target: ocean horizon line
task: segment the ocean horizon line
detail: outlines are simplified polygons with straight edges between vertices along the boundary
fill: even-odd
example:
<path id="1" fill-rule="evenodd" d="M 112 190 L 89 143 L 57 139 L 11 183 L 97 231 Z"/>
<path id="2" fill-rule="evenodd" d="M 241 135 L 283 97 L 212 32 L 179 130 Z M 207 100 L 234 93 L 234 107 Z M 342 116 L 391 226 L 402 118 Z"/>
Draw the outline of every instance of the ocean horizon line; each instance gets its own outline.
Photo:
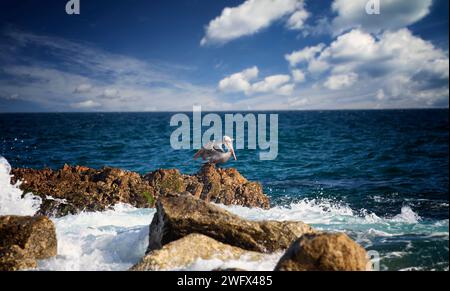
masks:
<path id="1" fill-rule="evenodd" d="M 202 113 L 212 113 L 216 112 L 225 113 L 231 113 L 254 112 L 325 112 L 323 111 L 330 112 L 359 111 L 418 111 L 441 110 L 449 110 L 449 107 L 435 107 L 431 108 L 386 108 L 346 109 L 281 109 L 269 110 L 270 109 L 257 110 L 202 110 Z M 192 111 L 174 111 L 163 110 L 161 111 L 24 111 L 4 112 L 0 112 L 0 114 L 99 114 L 97 113 L 104 114 L 131 113 L 192 113 Z"/>

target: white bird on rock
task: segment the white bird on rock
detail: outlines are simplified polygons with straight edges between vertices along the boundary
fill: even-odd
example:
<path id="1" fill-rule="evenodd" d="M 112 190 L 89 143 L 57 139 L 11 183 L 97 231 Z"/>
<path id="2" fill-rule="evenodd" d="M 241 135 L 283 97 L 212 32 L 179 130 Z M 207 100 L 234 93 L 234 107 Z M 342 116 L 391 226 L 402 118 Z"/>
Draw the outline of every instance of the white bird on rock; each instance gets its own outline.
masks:
<path id="1" fill-rule="evenodd" d="M 194 156 L 195 161 L 200 157 L 204 160 L 206 160 L 210 163 L 217 164 L 222 164 L 228 162 L 232 155 L 234 158 L 234 160 L 237 160 L 232 143 L 233 139 L 227 136 L 223 136 L 223 143 L 213 141 L 203 146 Z M 223 144 L 227 150 L 226 153 L 222 147 Z"/>

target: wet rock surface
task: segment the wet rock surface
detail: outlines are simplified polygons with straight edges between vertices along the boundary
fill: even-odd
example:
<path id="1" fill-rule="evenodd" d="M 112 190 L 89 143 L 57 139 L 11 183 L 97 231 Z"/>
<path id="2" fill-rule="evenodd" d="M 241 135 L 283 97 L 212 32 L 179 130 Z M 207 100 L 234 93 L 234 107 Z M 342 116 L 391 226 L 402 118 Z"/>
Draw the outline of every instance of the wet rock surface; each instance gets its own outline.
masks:
<path id="1" fill-rule="evenodd" d="M 294 240 L 306 233 L 315 232 L 310 226 L 301 222 L 290 222 L 268 221 L 256 222 L 243 219 L 217 206 L 192 196 L 188 193 L 180 194 L 168 194 L 158 200 L 157 207 L 157 211 L 150 226 L 149 246 L 147 252 L 162 248 L 166 244 L 179 239 L 192 233 L 198 233 L 203 234 L 221 242 L 247 250 L 259 252 L 267 253 L 288 248 Z"/>
<path id="2" fill-rule="evenodd" d="M 35 268 L 37 264 L 36 260 L 49 258 L 55 256 L 57 252 L 57 241 L 55 229 L 53 222 L 46 217 L 42 216 L 28 217 L 30 216 L 0 216 L 0 271 L 10 271 Z"/>

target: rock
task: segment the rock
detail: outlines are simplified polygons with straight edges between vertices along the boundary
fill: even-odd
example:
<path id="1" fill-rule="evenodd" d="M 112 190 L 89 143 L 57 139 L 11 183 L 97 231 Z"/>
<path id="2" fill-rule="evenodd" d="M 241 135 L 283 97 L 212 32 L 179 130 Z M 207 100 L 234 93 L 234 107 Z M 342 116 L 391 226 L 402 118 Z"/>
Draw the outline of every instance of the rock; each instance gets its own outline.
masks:
<path id="1" fill-rule="evenodd" d="M 258 260 L 262 258 L 262 254 L 260 253 L 248 251 L 221 243 L 207 236 L 199 234 L 190 234 L 180 239 L 169 243 L 160 249 L 154 250 L 146 255 L 141 261 L 130 269 L 133 271 L 148 271 L 169 270 L 179 268 L 185 268 L 192 264 L 199 259 L 208 260 L 212 259 L 229 260 L 238 259 L 243 256 L 245 256 L 251 260 Z"/>
<path id="2" fill-rule="evenodd" d="M 210 202 L 218 203 L 226 205 L 241 205 L 249 207 L 257 207 L 267 209 L 270 207 L 270 199 L 263 193 L 262 186 L 258 183 L 249 181 L 245 178 L 234 168 L 217 168 L 212 164 L 205 164 L 196 175 L 197 180 L 192 181 L 190 185 L 195 185 L 196 183 L 202 184 L 202 190 L 200 195 L 200 199 Z"/>
<path id="3" fill-rule="evenodd" d="M 13 245 L 9 247 L 0 247 L 0 271 L 15 271 L 29 269 L 33 269 L 37 267 L 37 262 L 35 258 L 29 257 L 27 253 L 23 249 L 16 245 Z"/>
<path id="4" fill-rule="evenodd" d="M 49 169 L 38 170 L 30 169 L 12 169 L 13 176 L 12 183 L 16 183 L 17 179 L 22 181 L 20 188 L 26 192 L 30 192 L 41 197 L 43 201 L 41 208 L 38 214 L 57 216 L 63 216 L 69 214 L 74 214 L 84 211 L 102 211 L 119 202 L 131 204 L 136 207 L 150 207 L 154 205 L 154 189 L 136 173 L 113 168 L 105 168 L 98 170 L 78 166 L 74 167 L 66 165 L 61 169 L 56 171 Z"/>
<path id="5" fill-rule="evenodd" d="M 0 270 L 18 270 L 36 267 L 36 259 L 45 259 L 56 255 L 57 251 L 57 241 L 55 229 L 53 222 L 46 217 L 42 216 L 35 217 L 15 216 L 0 216 Z"/>
<path id="6" fill-rule="evenodd" d="M 288 248 L 293 241 L 305 233 L 311 233 L 315 231 L 309 226 L 301 222 L 289 222 L 269 221 L 257 222 L 245 220 L 223 209 L 199 199 L 187 193 L 181 194 L 168 194 L 159 199 L 157 205 L 157 211 L 150 226 L 149 246 L 147 252 L 157 249 L 171 242 L 179 239 L 192 233 L 198 233 L 206 235 L 223 243 L 238 247 L 247 250 L 266 253 Z"/>
<path id="7" fill-rule="evenodd" d="M 260 183 L 247 181 L 236 169 L 222 169 L 206 163 L 196 175 L 183 175 L 177 169 L 158 170 L 142 176 L 137 173 L 106 167 L 99 170 L 78 166 L 73 167 L 66 165 L 61 169 L 57 170 L 45 169 L 40 170 L 30 169 L 13 169 L 11 183 L 15 184 L 18 180 L 22 181 L 20 187 L 23 191 L 32 193 L 42 198 L 42 203 L 38 215 L 54 216 L 58 217 L 70 214 L 76 214 L 82 211 L 103 211 L 118 203 L 126 203 L 138 208 L 154 207 L 156 200 L 160 197 L 173 192 L 179 193 L 186 191 L 206 201 L 225 204 L 242 205 L 242 206 L 268 208 L 270 203 L 269 198 L 264 194 Z"/>
<path id="8" fill-rule="evenodd" d="M 365 271 L 368 267 L 368 259 L 366 251 L 359 245 L 351 239 L 346 234 L 340 233 L 318 233 L 314 234 L 307 234 L 301 237 L 293 243 L 291 247 L 287 250 L 276 266 L 275 271 Z"/>
<path id="9" fill-rule="evenodd" d="M 193 175 L 182 175 L 177 169 L 163 170 L 159 170 L 145 175 L 144 179 L 148 180 L 151 186 L 155 189 L 159 196 L 163 196 L 170 193 L 181 193 L 187 191 L 196 197 L 209 202 L 218 203 L 226 205 L 240 205 L 248 207 L 257 207 L 266 209 L 270 207 L 270 199 L 263 193 L 262 186 L 256 182 L 251 182 L 246 179 L 234 168 L 217 168 L 212 164 L 204 164 L 197 174 Z"/>

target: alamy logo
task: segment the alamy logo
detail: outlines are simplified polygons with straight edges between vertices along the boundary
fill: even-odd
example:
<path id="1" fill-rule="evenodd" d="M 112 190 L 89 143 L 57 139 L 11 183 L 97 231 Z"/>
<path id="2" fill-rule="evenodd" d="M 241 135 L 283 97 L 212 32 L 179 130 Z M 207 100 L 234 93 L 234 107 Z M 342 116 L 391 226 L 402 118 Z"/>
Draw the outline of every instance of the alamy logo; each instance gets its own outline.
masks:
<path id="1" fill-rule="evenodd" d="M 278 152 L 278 114 L 256 114 L 248 113 L 244 115 L 240 113 L 233 114 L 231 113 L 224 114 L 224 123 L 220 115 L 213 113 L 209 113 L 202 117 L 201 106 L 194 106 L 192 116 L 192 128 L 190 118 L 187 114 L 179 113 L 172 116 L 170 122 L 170 126 L 177 127 L 172 133 L 170 139 L 171 146 L 174 150 L 187 149 L 199 149 L 211 142 L 221 140 L 223 135 L 223 124 L 225 124 L 225 134 L 227 138 L 232 137 L 236 137 L 229 141 L 236 141 L 236 149 L 244 149 L 246 145 L 248 149 L 260 149 L 259 156 L 260 160 L 273 160 L 277 158 Z M 202 132 L 204 127 L 206 131 Z"/>
<path id="2" fill-rule="evenodd" d="M 372 15 L 379 15 L 380 13 L 380 1 L 382 0 L 369 0 L 366 4 L 365 9 L 367 14 Z"/>
<path id="3" fill-rule="evenodd" d="M 72 15 L 74 14 L 79 15 L 80 13 L 80 0 L 69 0 L 66 4 L 65 8 L 66 12 L 68 15 Z"/>

